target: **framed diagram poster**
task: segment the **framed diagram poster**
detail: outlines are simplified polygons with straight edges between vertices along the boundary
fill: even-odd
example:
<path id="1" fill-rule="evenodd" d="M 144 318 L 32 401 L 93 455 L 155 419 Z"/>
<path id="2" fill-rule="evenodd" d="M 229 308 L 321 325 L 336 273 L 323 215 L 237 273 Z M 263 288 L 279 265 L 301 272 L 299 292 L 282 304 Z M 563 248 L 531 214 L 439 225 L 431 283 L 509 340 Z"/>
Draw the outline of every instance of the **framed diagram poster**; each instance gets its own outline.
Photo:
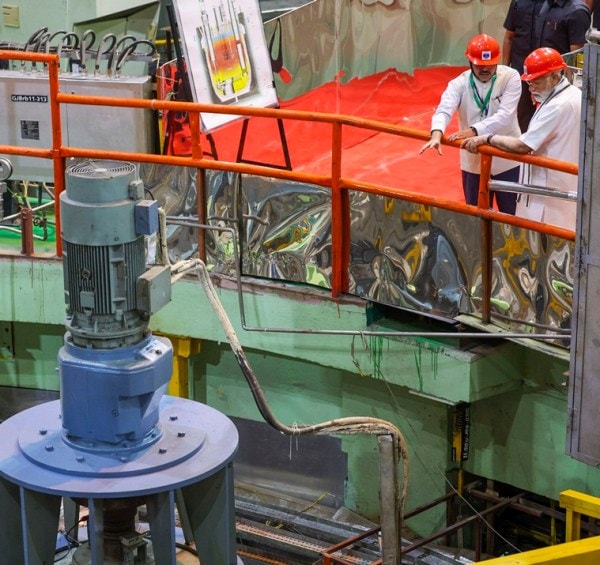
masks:
<path id="1" fill-rule="evenodd" d="M 258 0 L 173 0 L 174 7 L 194 102 L 262 107 L 272 107 L 277 105 L 277 97 L 274 85 L 271 63 L 263 26 Z M 238 116 L 221 114 L 202 114 L 203 131 L 209 132 L 239 117 Z"/>

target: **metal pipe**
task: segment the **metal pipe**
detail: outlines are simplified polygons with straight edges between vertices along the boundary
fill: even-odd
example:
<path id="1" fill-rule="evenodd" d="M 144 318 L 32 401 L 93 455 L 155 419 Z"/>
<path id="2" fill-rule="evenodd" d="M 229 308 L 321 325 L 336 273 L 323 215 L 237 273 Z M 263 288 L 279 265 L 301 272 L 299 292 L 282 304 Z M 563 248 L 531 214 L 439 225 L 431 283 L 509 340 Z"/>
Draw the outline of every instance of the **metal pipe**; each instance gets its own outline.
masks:
<path id="1" fill-rule="evenodd" d="M 404 513 L 404 518 L 407 519 L 415 516 L 440 504 L 448 501 L 458 494 L 455 490 L 453 490 L 431 501 L 413 509 Z M 475 480 L 465 486 L 463 490 L 469 492 L 482 482 L 479 480 Z"/>
<path id="2" fill-rule="evenodd" d="M 577 201 L 577 192 L 573 192 L 571 191 L 565 192 L 548 187 L 526 184 L 495 180 L 491 180 L 488 187 L 492 190 L 502 192 L 516 192 L 526 194 L 531 194 L 544 196 L 573 201 Z"/>
<path id="3" fill-rule="evenodd" d="M 347 563 L 347 561 L 333 555 L 345 548 L 350 547 L 356 543 L 368 537 L 378 534 L 381 528 L 377 527 L 356 535 L 330 546 L 324 551 L 322 553 L 323 561 L 323 565 L 331 565 L 334 563 Z M 378 560 L 370 565 L 377 565 L 381 564 L 381 560 Z"/>
<path id="4" fill-rule="evenodd" d="M 22 244 L 21 253 L 27 257 L 31 257 L 33 254 L 33 214 L 30 208 L 23 208 L 20 213 L 21 219 L 21 242 Z"/>
<path id="5" fill-rule="evenodd" d="M 65 180 L 66 158 L 61 152 L 62 140 L 62 130 L 61 107 L 57 99 L 59 88 L 60 58 L 58 55 L 54 55 L 48 63 L 49 91 L 51 120 L 53 125 L 52 130 L 52 155 L 54 183 L 55 214 L 56 232 L 56 253 L 58 257 L 62 256 L 61 218 L 60 203 L 60 196 L 65 188 Z"/>
<path id="6" fill-rule="evenodd" d="M 0 224 L 0 230 L 9 231 L 7 232 L 15 233 L 19 235 L 22 235 L 22 229 L 7 226 Z M 46 238 L 43 237 L 35 234 L 31 234 L 34 240 L 44 241 Z"/>
<path id="7" fill-rule="evenodd" d="M 393 498 L 399 491 L 398 485 L 396 452 L 393 447 L 393 437 L 380 434 L 377 439 L 379 447 L 380 471 L 380 517 L 381 529 L 382 565 L 400 565 L 401 561 L 401 537 L 402 515 L 397 512 L 398 501 Z"/>
<path id="8" fill-rule="evenodd" d="M 481 520 L 485 515 L 495 512 L 500 509 L 511 504 L 523 496 L 523 492 L 504 500 L 495 505 L 467 518 L 461 520 L 452 525 L 445 528 L 402 549 L 402 555 L 407 554 L 423 546 L 428 544 L 437 539 L 462 528 L 472 522 L 477 520 Z"/>
<path id="9" fill-rule="evenodd" d="M 36 207 L 30 208 L 31 211 L 35 213 L 51 207 L 54 206 L 54 201 L 51 201 Z M 2 222 L 11 221 L 19 218 L 21 214 L 19 212 L 2 218 Z"/>
<path id="10" fill-rule="evenodd" d="M 198 168 L 196 171 L 196 213 L 200 224 L 206 224 L 206 169 Z M 192 150 L 192 157 L 197 158 L 202 158 L 203 152 L 201 141 L 201 126 L 199 114 L 193 113 L 189 115 L 189 123 L 191 132 Z M 206 262 L 206 253 L 205 230 L 197 229 L 198 243 L 198 257 L 204 262 Z"/>
<path id="11" fill-rule="evenodd" d="M 541 518 L 545 513 L 543 510 L 529 507 L 523 503 L 519 500 L 514 502 L 510 504 L 510 507 L 523 513 L 533 516 L 537 518 Z M 502 500 L 499 496 L 492 495 L 486 492 L 479 491 L 475 490 L 468 491 L 470 495 L 488 502 L 492 502 L 496 503 Z"/>

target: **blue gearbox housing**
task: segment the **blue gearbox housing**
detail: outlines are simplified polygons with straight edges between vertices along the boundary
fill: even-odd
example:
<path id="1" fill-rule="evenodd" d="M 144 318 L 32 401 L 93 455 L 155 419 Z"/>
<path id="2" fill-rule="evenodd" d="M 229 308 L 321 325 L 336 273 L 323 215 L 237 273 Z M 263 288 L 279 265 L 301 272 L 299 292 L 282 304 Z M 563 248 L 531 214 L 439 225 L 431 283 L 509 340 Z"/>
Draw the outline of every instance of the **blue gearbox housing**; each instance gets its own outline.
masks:
<path id="1" fill-rule="evenodd" d="M 143 183 L 138 178 L 135 164 L 90 159 L 76 164 L 66 170 L 66 189 L 60 196 L 61 204 L 65 298 L 67 310 L 65 343 L 58 356 L 61 385 L 62 422 L 66 440 L 80 447 L 102 450 L 112 447 L 130 449 L 155 441 L 160 434 L 156 427 L 159 419 L 158 408 L 172 372 L 173 351 L 169 340 L 154 338 L 147 328 L 151 314 L 170 300 L 171 283 L 169 266 L 146 266 L 146 237 L 152 235 L 158 227 L 158 204 L 152 200 L 145 200 Z"/>

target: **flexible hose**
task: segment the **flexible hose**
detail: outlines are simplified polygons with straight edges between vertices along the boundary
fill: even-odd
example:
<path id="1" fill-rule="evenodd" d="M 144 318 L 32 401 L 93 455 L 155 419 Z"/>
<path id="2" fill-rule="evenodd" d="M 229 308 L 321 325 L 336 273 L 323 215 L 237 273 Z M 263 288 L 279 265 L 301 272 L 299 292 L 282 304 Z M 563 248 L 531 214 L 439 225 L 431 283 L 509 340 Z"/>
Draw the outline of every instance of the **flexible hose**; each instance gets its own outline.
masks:
<path id="1" fill-rule="evenodd" d="M 273 414 L 264 395 L 263 391 L 239 341 L 235 331 L 217 295 L 206 266 L 202 261 L 197 260 L 195 270 L 211 306 L 224 330 L 233 353 L 247 381 L 258 409 L 265 421 L 275 429 L 286 435 L 297 435 L 318 434 L 322 435 L 351 434 L 389 435 L 393 438 L 395 454 L 395 465 L 402 459 L 403 478 L 402 493 L 396 501 L 397 507 L 402 515 L 408 487 L 408 457 L 405 439 L 399 429 L 391 423 L 385 420 L 369 417 L 346 417 L 311 425 L 300 425 L 288 426 L 280 422 Z"/>

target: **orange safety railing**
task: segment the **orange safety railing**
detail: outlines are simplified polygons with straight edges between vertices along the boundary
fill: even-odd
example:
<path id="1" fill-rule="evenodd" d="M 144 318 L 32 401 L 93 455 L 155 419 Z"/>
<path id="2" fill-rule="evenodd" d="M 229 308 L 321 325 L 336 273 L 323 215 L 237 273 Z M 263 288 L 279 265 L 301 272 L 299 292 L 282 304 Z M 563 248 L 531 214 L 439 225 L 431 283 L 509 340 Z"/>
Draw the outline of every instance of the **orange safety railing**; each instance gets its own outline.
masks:
<path id="1" fill-rule="evenodd" d="M 358 128 L 426 141 L 430 133 L 374 120 L 336 114 L 266 108 L 215 105 L 200 103 L 165 101 L 153 99 L 132 99 L 68 94 L 59 92 L 60 61 L 58 55 L 13 51 L 0 51 L 0 59 L 31 61 L 46 63 L 48 69 L 49 99 L 52 124 L 52 148 L 40 149 L 0 145 L 0 153 L 52 159 L 53 163 L 56 213 L 56 232 L 60 235 L 60 193 L 64 190 L 66 158 L 98 158 L 141 162 L 226 171 L 319 185 L 331 189 L 331 217 L 332 263 L 331 288 L 333 297 L 337 297 L 348 290 L 348 274 L 350 235 L 350 216 L 349 191 L 358 191 L 440 208 L 478 217 L 482 220 L 483 292 L 482 317 L 484 322 L 490 321 L 491 258 L 491 227 L 494 221 L 574 241 L 575 231 L 495 211 L 489 208 L 488 188 L 492 157 L 498 156 L 574 174 L 578 173 L 577 165 L 537 156 L 512 154 L 486 146 L 479 147 L 482 155 L 479 206 L 474 206 L 387 186 L 362 182 L 342 176 L 342 132 L 344 126 Z M 201 113 L 218 113 L 241 116 L 304 121 L 330 124 L 332 130 L 330 175 L 318 175 L 266 165 L 203 158 L 201 123 Z M 61 104 L 120 107 L 187 112 L 190 118 L 192 138 L 192 155 L 188 157 L 70 147 L 62 146 Z M 198 218 L 203 219 L 205 202 L 198 198 Z M 58 257 L 62 255 L 61 239 L 57 237 L 56 249 Z M 460 143 L 443 140 L 445 144 L 459 148 Z"/>

